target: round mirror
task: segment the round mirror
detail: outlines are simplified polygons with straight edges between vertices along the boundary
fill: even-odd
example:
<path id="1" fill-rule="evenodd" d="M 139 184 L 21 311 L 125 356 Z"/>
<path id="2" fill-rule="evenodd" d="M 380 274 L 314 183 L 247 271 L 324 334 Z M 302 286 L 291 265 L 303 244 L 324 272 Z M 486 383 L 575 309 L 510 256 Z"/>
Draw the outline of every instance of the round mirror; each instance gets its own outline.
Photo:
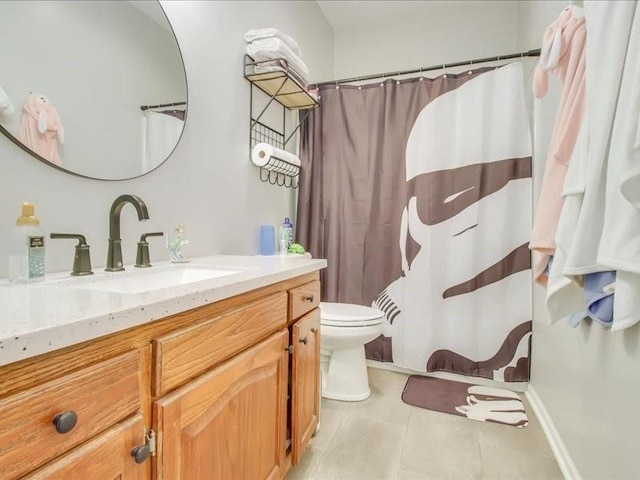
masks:
<path id="1" fill-rule="evenodd" d="M 164 12 L 157 1 L 0 1 L 0 130 L 10 139 L 39 160 L 71 173 L 96 179 L 119 180 L 141 176 L 156 168 L 168 158 L 175 148 L 184 128 L 187 95 L 186 76 L 178 44 Z"/>

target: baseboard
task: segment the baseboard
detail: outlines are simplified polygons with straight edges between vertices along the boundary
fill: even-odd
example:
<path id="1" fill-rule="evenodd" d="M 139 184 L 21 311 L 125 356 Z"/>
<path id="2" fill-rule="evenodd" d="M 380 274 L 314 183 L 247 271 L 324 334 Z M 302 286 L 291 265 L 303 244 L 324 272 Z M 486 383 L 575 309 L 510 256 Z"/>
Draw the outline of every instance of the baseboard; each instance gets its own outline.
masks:
<path id="1" fill-rule="evenodd" d="M 570 480 L 581 480 L 581 477 L 549 414 L 533 386 L 529 385 L 528 389 L 526 390 L 525 395 L 529 402 L 543 430 L 565 479 Z"/>

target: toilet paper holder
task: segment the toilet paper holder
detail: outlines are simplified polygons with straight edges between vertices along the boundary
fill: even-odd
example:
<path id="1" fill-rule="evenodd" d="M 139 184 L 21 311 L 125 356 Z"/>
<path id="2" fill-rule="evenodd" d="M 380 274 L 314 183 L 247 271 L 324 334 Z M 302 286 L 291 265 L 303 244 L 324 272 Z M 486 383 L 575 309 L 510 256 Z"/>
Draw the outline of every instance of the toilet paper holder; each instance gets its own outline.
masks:
<path id="1" fill-rule="evenodd" d="M 251 153 L 251 160 L 253 164 L 261 168 L 260 177 L 262 181 L 281 186 L 293 187 L 297 186 L 297 181 L 300 171 L 300 159 L 294 154 L 261 141 L 253 146 Z"/>

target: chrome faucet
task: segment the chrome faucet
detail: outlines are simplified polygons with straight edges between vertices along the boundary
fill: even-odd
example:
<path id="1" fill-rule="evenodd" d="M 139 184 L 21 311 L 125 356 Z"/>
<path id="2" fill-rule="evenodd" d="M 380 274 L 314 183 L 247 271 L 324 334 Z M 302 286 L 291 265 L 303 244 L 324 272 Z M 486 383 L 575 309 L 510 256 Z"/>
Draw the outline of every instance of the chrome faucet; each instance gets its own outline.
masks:
<path id="1" fill-rule="evenodd" d="M 142 199 L 134 195 L 125 194 L 118 197 L 112 204 L 109 215 L 109 228 L 110 230 L 108 242 L 108 247 L 107 262 L 105 270 L 113 272 L 124 270 L 122 258 L 120 231 L 120 213 L 125 204 L 129 203 L 133 205 L 137 212 L 139 221 L 148 220 L 149 218 L 148 211 L 146 205 Z"/>

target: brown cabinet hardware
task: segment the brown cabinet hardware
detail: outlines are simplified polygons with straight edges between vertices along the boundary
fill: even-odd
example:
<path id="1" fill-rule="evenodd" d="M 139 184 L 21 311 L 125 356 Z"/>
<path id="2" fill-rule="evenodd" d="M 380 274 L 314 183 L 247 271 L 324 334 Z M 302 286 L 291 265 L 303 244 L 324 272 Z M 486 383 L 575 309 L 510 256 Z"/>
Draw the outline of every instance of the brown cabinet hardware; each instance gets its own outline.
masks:
<path id="1" fill-rule="evenodd" d="M 53 423 L 57 432 L 61 434 L 65 434 L 69 432 L 74 428 L 77 423 L 78 418 L 76 412 L 72 411 L 68 411 L 56 415 L 53 420 Z"/>

